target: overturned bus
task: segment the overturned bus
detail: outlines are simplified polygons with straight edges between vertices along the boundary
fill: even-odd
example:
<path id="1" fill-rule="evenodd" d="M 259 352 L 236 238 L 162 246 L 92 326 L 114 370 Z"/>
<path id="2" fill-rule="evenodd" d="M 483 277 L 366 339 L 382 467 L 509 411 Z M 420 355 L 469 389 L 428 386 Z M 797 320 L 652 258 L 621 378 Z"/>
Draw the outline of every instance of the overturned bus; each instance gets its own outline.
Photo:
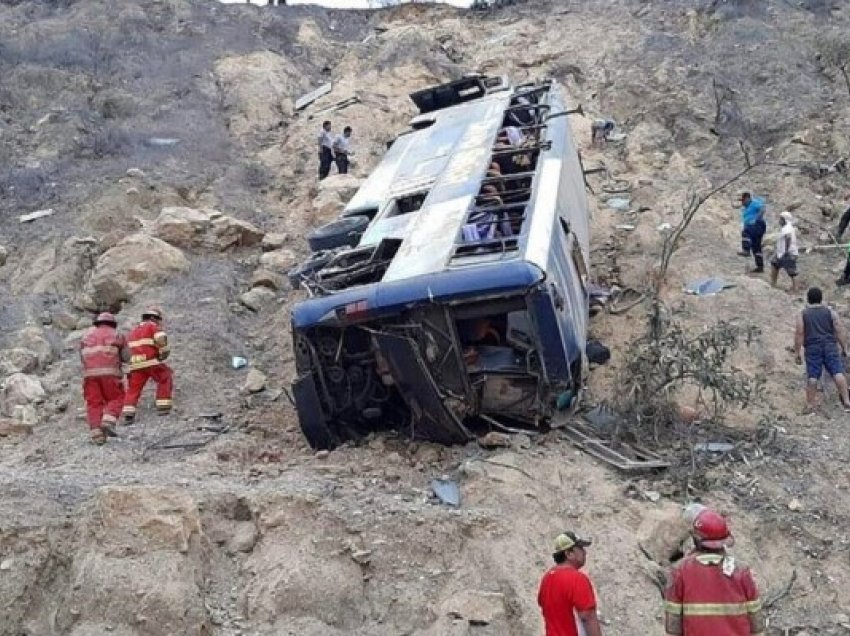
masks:
<path id="1" fill-rule="evenodd" d="M 291 317 L 297 374 L 292 390 L 302 430 L 312 447 L 326 449 L 376 430 L 394 429 L 412 438 L 449 444 L 467 442 L 475 430 L 541 429 L 557 409 L 576 403 L 582 386 L 588 313 L 589 216 L 581 164 L 572 136 L 561 87 L 551 80 L 511 87 L 506 78 L 475 75 L 411 94 L 420 112 L 407 130 L 392 141 L 384 157 L 343 211 L 341 218 L 307 235 L 314 255 L 290 274 L 290 281 L 308 291 L 310 297 L 294 306 Z"/>

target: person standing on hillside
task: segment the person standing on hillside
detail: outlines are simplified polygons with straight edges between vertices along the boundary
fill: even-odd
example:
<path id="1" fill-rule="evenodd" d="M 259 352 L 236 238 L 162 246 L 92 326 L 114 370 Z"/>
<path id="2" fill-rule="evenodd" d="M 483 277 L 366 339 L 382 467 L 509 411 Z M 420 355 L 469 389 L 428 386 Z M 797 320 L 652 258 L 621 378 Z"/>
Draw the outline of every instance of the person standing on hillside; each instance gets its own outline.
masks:
<path id="1" fill-rule="evenodd" d="M 838 314 L 830 308 L 822 304 L 822 291 L 816 287 L 811 287 L 807 293 L 808 306 L 797 317 L 795 330 L 794 349 L 796 364 L 802 364 L 803 360 L 801 350 L 805 348 L 805 360 L 807 380 L 805 391 L 807 404 L 810 413 L 817 409 L 817 384 L 824 368 L 832 376 L 845 412 L 850 412 L 850 400 L 843 359 L 847 351 L 847 336 Z"/>
<path id="2" fill-rule="evenodd" d="M 130 354 L 125 338 L 117 332 L 117 321 L 113 314 L 104 311 L 95 318 L 93 325 L 82 338 L 80 345 L 80 355 L 83 367 L 83 390 L 91 439 L 94 444 L 101 445 L 106 442 L 107 435 L 114 436 L 112 426 L 116 423 L 121 412 L 124 399 L 124 389 L 121 362 L 129 362 Z"/>
<path id="3" fill-rule="evenodd" d="M 327 120 L 323 122 L 322 127 L 318 135 L 319 169 L 318 179 L 322 180 L 327 177 L 334 159 L 333 150 L 334 139 L 331 130 L 331 122 Z"/>
<path id="4" fill-rule="evenodd" d="M 351 126 L 346 126 L 343 131 L 343 134 L 337 136 L 333 143 L 334 161 L 335 159 L 339 174 L 347 174 L 349 166 L 349 156 L 354 154 L 351 148 L 351 138 L 353 131 Z"/>
<path id="5" fill-rule="evenodd" d="M 796 292 L 797 258 L 799 253 L 795 229 L 793 225 L 793 217 L 790 212 L 785 211 L 780 214 L 780 233 L 777 239 L 774 257 L 771 261 L 771 285 L 776 288 L 779 271 L 784 269 L 791 280 L 791 291 Z"/>
<path id="6" fill-rule="evenodd" d="M 556 536 L 553 557 L 555 565 L 546 572 L 541 581 L 538 594 L 538 603 L 541 609 L 545 623 L 545 636 L 602 636 L 601 626 L 598 619 L 595 593 L 589 577 L 580 571 L 586 560 L 586 549 L 593 542 L 581 538 L 573 532 L 566 532 Z"/>
<path id="7" fill-rule="evenodd" d="M 138 402 L 148 378 L 156 382 L 156 408 L 159 415 L 166 415 L 172 410 L 173 371 L 164 361 L 169 355 L 168 337 L 162 328 L 162 312 L 158 309 L 152 308 L 144 311 L 141 317 L 142 321 L 128 335 L 128 345 L 130 349 L 130 356 L 128 380 L 128 388 L 124 402 L 123 413 L 126 425 L 132 424 L 136 416 Z"/>
<path id="8" fill-rule="evenodd" d="M 667 635 L 680 636 L 764 636 L 765 627 L 761 603 L 757 587 L 749 569 L 725 551 L 735 543 L 725 518 L 713 510 L 707 508 L 700 511 L 694 519 L 691 532 L 695 549 L 681 560 L 671 573 L 665 596 L 665 630 Z"/>
<path id="9" fill-rule="evenodd" d="M 764 220 L 764 203 L 763 199 L 751 196 L 750 192 L 744 192 L 741 197 L 742 241 L 742 249 L 738 254 L 745 257 L 753 256 L 755 263 L 754 273 L 764 273 L 764 262 L 762 250 L 762 240 L 766 231 L 766 224 Z"/>
<path id="10" fill-rule="evenodd" d="M 844 232 L 850 223 L 850 202 L 842 214 L 836 235 L 836 241 L 840 241 Z M 846 261 L 844 271 L 841 278 L 836 281 L 836 285 L 841 286 L 850 285 L 850 246 L 848 246 Z M 848 192 L 845 197 L 850 200 L 850 192 Z"/>

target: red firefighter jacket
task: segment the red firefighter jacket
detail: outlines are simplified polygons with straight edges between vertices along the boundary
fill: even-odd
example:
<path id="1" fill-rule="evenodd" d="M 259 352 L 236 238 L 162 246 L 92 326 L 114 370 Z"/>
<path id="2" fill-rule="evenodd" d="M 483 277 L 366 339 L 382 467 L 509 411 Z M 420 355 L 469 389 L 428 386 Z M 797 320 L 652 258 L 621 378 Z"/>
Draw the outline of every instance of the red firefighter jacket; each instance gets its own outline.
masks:
<path id="1" fill-rule="evenodd" d="M 130 350 L 130 358 L 129 371 L 147 368 L 161 364 L 167 358 L 169 351 L 166 333 L 160 329 L 160 325 L 156 321 L 147 320 L 142 322 L 131 331 L 127 337 Z"/>
<path id="2" fill-rule="evenodd" d="M 761 606 L 756 585 L 748 568 L 735 564 L 733 557 L 721 554 L 698 553 L 686 556 L 672 572 L 670 582 L 665 594 L 666 633 L 690 636 L 751 636 L 763 633 Z"/>
<path id="3" fill-rule="evenodd" d="M 83 366 L 83 377 L 92 377 L 111 376 L 122 377 L 121 362 L 129 358 L 126 339 L 114 328 L 107 325 L 100 325 L 89 329 L 82 339 L 80 345 L 80 355 Z"/>

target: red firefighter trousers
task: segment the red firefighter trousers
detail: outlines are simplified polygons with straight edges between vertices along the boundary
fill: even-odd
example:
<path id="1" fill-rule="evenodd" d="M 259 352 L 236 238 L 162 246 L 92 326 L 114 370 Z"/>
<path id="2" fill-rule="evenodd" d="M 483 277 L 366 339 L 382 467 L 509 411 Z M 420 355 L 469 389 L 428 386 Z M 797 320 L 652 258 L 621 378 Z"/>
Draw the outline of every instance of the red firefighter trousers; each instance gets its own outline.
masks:
<path id="1" fill-rule="evenodd" d="M 167 364 L 161 364 L 154 366 L 128 372 L 128 387 L 124 401 L 124 415 L 134 415 L 143 389 L 149 378 L 156 382 L 156 405 L 159 410 L 164 411 L 170 410 L 172 403 L 173 381 L 173 371 Z"/>
<path id="2" fill-rule="evenodd" d="M 124 387 L 120 378 L 111 376 L 83 378 L 83 394 L 86 402 L 88 423 L 91 429 L 100 428 L 102 424 L 112 425 L 116 422 L 121 413 L 124 397 Z"/>

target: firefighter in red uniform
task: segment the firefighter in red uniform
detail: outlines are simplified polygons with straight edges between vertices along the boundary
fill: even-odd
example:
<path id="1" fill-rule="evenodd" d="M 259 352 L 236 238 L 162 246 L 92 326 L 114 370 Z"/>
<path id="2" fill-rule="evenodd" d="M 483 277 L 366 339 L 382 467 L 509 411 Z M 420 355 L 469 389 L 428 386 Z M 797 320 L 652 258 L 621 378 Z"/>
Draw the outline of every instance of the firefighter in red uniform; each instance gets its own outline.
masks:
<path id="1" fill-rule="evenodd" d="M 758 591 L 750 570 L 726 553 L 726 548 L 735 544 L 725 519 L 715 511 L 705 508 L 694 518 L 692 529 L 695 550 L 683 559 L 673 571 L 665 595 L 665 625 L 667 634 L 681 636 L 764 636 L 765 626 Z"/>
<path id="2" fill-rule="evenodd" d="M 83 366 L 83 392 L 87 410 L 87 417 L 92 442 L 99 445 L 104 444 L 107 435 L 114 436 L 113 426 L 120 416 L 124 398 L 121 363 L 129 361 L 130 356 L 126 341 L 117 331 L 117 321 L 112 313 L 100 313 L 94 321 L 94 325 L 83 337 L 80 344 L 80 355 Z"/>
<path id="3" fill-rule="evenodd" d="M 142 391 L 149 378 L 156 382 L 156 407 L 159 415 L 167 415 L 172 407 L 173 375 L 172 369 L 164 363 L 169 353 L 167 335 L 162 329 L 162 312 L 158 309 L 147 309 L 142 315 L 142 322 L 133 329 L 127 336 L 130 353 L 127 393 L 124 402 L 123 413 L 126 424 L 132 424 L 136 415 L 138 402 Z"/>

